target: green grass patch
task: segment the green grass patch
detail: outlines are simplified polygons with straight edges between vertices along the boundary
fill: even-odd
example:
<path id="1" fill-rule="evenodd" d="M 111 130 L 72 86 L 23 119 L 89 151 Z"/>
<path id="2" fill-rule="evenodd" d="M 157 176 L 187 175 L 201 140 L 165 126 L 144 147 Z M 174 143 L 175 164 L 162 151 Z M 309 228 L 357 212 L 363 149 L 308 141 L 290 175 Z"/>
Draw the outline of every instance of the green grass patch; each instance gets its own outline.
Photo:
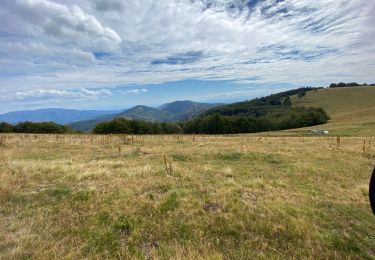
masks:
<path id="1" fill-rule="evenodd" d="M 172 157 L 173 160 L 176 161 L 186 162 L 191 160 L 191 158 L 187 155 L 179 153 L 180 154 L 173 154 Z"/>
<path id="2" fill-rule="evenodd" d="M 73 190 L 69 187 L 64 185 L 52 187 L 47 188 L 44 192 L 50 197 L 57 200 L 60 200 L 69 195 L 72 191 Z"/>
<path id="3" fill-rule="evenodd" d="M 176 192 L 174 192 L 167 196 L 167 197 L 163 203 L 159 206 L 159 209 L 162 214 L 166 213 L 175 209 L 178 208 L 179 204 L 178 200 L 178 196 Z"/>
<path id="4" fill-rule="evenodd" d="M 269 164 L 279 164 L 283 163 L 283 162 L 282 158 L 278 155 L 261 153 L 249 153 L 231 152 L 227 152 L 225 153 L 220 153 L 216 154 L 214 159 L 216 160 L 229 161 L 248 161 L 258 162 L 260 161 L 265 162 Z"/>

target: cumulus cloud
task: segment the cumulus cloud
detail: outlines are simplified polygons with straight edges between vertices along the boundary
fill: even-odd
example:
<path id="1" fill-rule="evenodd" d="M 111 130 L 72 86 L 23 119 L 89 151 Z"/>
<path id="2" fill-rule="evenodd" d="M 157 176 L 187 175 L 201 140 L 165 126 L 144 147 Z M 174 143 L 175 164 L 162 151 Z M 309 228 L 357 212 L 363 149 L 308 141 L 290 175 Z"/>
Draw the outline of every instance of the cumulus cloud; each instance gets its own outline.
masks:
<path id="1" fill-rule="evenodd" d="M 52 37 L 60 41 L 73 44 L 77 43 L 84 46 L 94 47 L 98 49 L 107 48 L 113 48 L 122 41 L 121 37 L 112 29 L 103 25 L 97 20 L 95 16 L 88 14 L 76 4 L 69 6 L 45 0 L 18 0 L 9 6 L 13 19 L 19 19 L 19 23 L 26 27 L 31 35 L 38 37 L 39 35 Z"/>

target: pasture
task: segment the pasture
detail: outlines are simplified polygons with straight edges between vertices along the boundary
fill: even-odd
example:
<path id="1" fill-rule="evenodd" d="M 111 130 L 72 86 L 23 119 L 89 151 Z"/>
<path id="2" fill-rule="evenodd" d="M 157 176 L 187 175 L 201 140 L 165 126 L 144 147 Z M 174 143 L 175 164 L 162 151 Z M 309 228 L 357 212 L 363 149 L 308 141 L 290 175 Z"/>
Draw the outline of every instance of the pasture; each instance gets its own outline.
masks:
<path id="1" fill-rule="evenodd" d="M 368 182 L 375 163 L 375 137 L 308 137 L 245 135 L 219 136 L 128 136 L 60 135 L 30 135 L 10 134 L 0 136 L 0 259 L 76 259 L 80 258 L 157 259 L 203 259 L 308 258 L 315 259 L 350 258 L 375 259 L 375 220 L 368 203 Z"/>
<path id="2" fill-rule="evenodd" d="M 362 136 L 375 135 L 375 86 L 368 86 L 366 87 L 356 87 L 330 88 L 322 89 L 315 91 L 307 92 L 305 97 L 299 98 L 293 95 L 292 100 L 293 106 L 317 107 L 321 107 L 330 115 L 331 119 L 326 125 L 310 127 L 305 129 L 321 129 L 330 130 L 331 133 L 335 135 L 356 136 Z"/>

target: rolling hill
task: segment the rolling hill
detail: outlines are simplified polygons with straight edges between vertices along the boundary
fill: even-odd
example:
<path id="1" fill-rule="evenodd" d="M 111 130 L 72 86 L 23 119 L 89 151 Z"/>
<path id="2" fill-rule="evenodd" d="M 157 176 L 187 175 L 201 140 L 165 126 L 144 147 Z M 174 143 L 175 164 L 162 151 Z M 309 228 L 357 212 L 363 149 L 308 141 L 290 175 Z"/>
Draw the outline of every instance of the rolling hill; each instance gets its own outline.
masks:
<path id="1" fill-rule="evenodd" d="M 375 86 L 369 86 L 367 87 L 353 87 L 320 89 L 315 91 L 306 92 L 306 95 L 301 98 L 294 96 L 291 98 L 292 106 L 297 107 L 301 106 L 310 107 L 322 107 L 330 115 L 331 119 L 327 124 L 321 126 L 320 129 L 329 130 L 335 135 L 356 135 L 360 136 L 375 135 Z M 318 127 L 310 127 L 303 130 L 315 128 L 316 129 Z"/>

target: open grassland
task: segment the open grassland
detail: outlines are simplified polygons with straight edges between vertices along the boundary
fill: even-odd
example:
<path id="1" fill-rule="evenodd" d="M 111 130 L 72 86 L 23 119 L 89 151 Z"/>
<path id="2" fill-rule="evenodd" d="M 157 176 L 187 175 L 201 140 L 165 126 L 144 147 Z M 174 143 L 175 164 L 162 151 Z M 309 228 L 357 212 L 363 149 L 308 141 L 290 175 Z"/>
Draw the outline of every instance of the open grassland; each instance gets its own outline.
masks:
<path id="1" fill-rule="evenodd" d="M 251 135 L 217 136 L 132 136 L 49 135 L 1 135 L 0 140 L 0 259 L 77 259 L 82 258 L 205 259 L 299 258 L 322 259 L 344 258 L 375 259 L 375 217 L 370 210 L 368 200 L 368 183 L 375 160 L 375 138 L 291 137 L 263 137 Z"/>
<path id="2" fill-rule="evenodd" d="M 331 118 L 331 120 L 327 124 L 320 126 L 316 126 L 304 129 L 320 129 L 331 130 L 332 134 L 337 135 L 362 136 L 371 135 L 375 135 L 375 86 L 369 87 L 351 87 L 339 88 L 319 89 L 321 90 L 307 92 L 305 97 L 299 98 L 296 96 L 292 97 L 292 102 L 293 106 L 317 107 L 321 107 L 327 111 Z"/>

